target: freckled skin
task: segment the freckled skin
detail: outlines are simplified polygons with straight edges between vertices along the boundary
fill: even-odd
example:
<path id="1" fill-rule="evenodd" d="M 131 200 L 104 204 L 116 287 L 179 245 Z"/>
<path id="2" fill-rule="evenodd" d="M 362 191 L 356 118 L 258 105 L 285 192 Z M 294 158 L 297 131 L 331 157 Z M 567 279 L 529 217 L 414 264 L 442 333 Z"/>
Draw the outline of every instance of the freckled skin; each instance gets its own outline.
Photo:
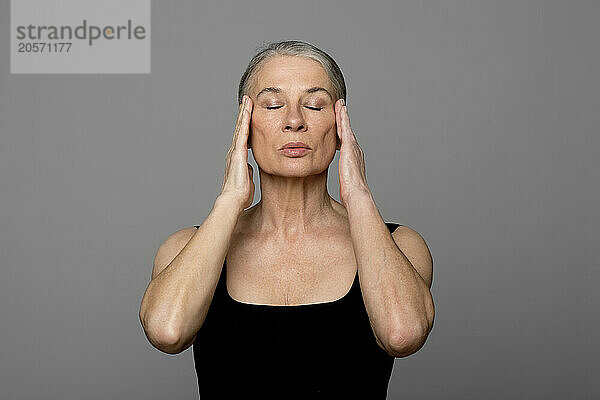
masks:
<path id="1" fill-rule="evenodd" d="M 250 140 L 254 158 L 263 171 L 269 174 L 287 177 L 298 177 L 320 173 L 326 170 L 334 158 L 337 146 L 336 120 L 334 106 L 336 100 L 333 86 L 321 65 L 316 61 L 305 57 L 289 56 L 274 56 L 264 62 L 255 76 L 248 94 L 254 102 L 250 126 Z M 301 141 L 308 144 L 312 150 L 302 157 L 290 158 L 283 156 L 278 149 L 284 144 L 291 141 Z M 281 93 L 263 93 L 257 99 L 256 95 L 265 87 L 278 87 L 282 89 Z M 317 86 L 326 88 L 333 98 L 329 97 L 326 92 L 305 93 L 306 89 Z M 266 108 L 282 106 L 273 110 Z M 321 108 L 317 110 L 308 107 Z"/>

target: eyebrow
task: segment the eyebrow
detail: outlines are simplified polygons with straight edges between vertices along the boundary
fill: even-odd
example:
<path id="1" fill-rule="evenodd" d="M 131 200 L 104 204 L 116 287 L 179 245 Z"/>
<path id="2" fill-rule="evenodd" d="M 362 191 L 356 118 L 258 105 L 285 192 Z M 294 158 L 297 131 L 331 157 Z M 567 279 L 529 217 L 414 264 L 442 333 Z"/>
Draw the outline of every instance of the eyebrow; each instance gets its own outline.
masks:
<path id="1" fill-rule="evenodd" d="M 304 91 L 307 93 L 324 92 L 328 95 L 331 100 L 333 100 L 333 97 L 328 90 L 322 87 L 312 87 Z M 259 92 L 256 97 L 258 98 L 261 94 L 270 92 L 271 93 L 282 93 L 282 89 L 278 87 L 266 87 Z"/>

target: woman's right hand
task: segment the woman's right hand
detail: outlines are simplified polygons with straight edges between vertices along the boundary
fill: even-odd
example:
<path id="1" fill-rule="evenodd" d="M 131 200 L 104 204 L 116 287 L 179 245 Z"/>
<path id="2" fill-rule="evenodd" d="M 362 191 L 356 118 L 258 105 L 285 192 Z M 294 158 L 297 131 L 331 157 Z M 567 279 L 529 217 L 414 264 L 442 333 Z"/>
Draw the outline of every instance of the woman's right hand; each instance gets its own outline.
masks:
<path id="1" fill-rule="evenodd" d="M 226 165 L 222 188 L 220 197 L 230 198 L 241 206 L 241 211 L 251 206 L 254 196 L 253 167 L 247 162 L 248 156 L 248 141 L 250 130 L 250 123 L 253 104 L 249 96 L 244 95 L 240 107 L 232 142 L 226 157 Z"/>

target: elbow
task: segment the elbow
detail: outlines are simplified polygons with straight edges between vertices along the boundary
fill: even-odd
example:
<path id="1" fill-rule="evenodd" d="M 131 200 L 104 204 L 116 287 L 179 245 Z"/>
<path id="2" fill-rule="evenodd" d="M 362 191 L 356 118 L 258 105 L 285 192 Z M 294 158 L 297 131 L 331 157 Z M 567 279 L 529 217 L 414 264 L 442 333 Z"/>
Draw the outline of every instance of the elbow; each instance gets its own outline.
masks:
<path id="1" fill-rule="evenodd" d="M 425 299 L 424 311 L 416 316 L 414 322 L 406 324 L 403 320 L 401 324 L 389 324 L 396 327 L 390 331 L 392 332 L 389 336 L 388 346 L 390 350 L 389 353 L 398 358 L 406 357 L 420 350 L 426 342 L 427 338 L 433 327 L 435 316 L 435 306 L 431 294 Z"/>
<path id="2" fill-rule="evenodd" d="M 424 345 L 425 341 L 425 337 L 421 336 L 409 336 L 402 334 L 396 334 L 390 339 L 389 344 L 389 349 L 388 353 L 393 356 L 399 358 L 406 357 L 416 352 Z"/>
<path id="3" fill-rule="evenodd" d="M 173 355 L 178 354 L 184 351 L 187 348 L 183 346 L 179 336 L 173 334 L 168 331 L 162 331 L 151 338 L 151 336 L 147 336 L 149 340 L 155 348 L 165 353 Z"/>
<path id="4" fill-rule="evenodd" d="M 144 317 L 140 312 L 140 320 L 144 330 L 145 335 L 152 346 L 161 351 L 168 354 L 178 354 L 185 350 L 181 337 L 178 331 L 159 321 L 152 321 L 144 318 Z"/>
<path id="5" fill-rule="evenodd" d="M 390 336 L 389 342 L 390 354 L 398 358 L 403 358 L 415 353 L 422 348 L 426 341 L 432 326 L 428 324 L 417 324 L 411 329 L 396 329 Z"/>

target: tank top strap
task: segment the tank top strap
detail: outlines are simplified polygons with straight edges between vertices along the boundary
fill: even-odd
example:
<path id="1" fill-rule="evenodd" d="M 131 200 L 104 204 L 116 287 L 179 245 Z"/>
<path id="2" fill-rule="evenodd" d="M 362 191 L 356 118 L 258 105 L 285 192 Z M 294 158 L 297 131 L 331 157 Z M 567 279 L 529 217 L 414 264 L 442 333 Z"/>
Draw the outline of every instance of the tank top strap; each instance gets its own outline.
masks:
<path id="1" fill-rule="evenodd" d="M 403 225 L 393 222 L 385 222 L 385 223 L 388 228 L 391 234 L 393 232 L 398 226 L 402 226 Z"/>

